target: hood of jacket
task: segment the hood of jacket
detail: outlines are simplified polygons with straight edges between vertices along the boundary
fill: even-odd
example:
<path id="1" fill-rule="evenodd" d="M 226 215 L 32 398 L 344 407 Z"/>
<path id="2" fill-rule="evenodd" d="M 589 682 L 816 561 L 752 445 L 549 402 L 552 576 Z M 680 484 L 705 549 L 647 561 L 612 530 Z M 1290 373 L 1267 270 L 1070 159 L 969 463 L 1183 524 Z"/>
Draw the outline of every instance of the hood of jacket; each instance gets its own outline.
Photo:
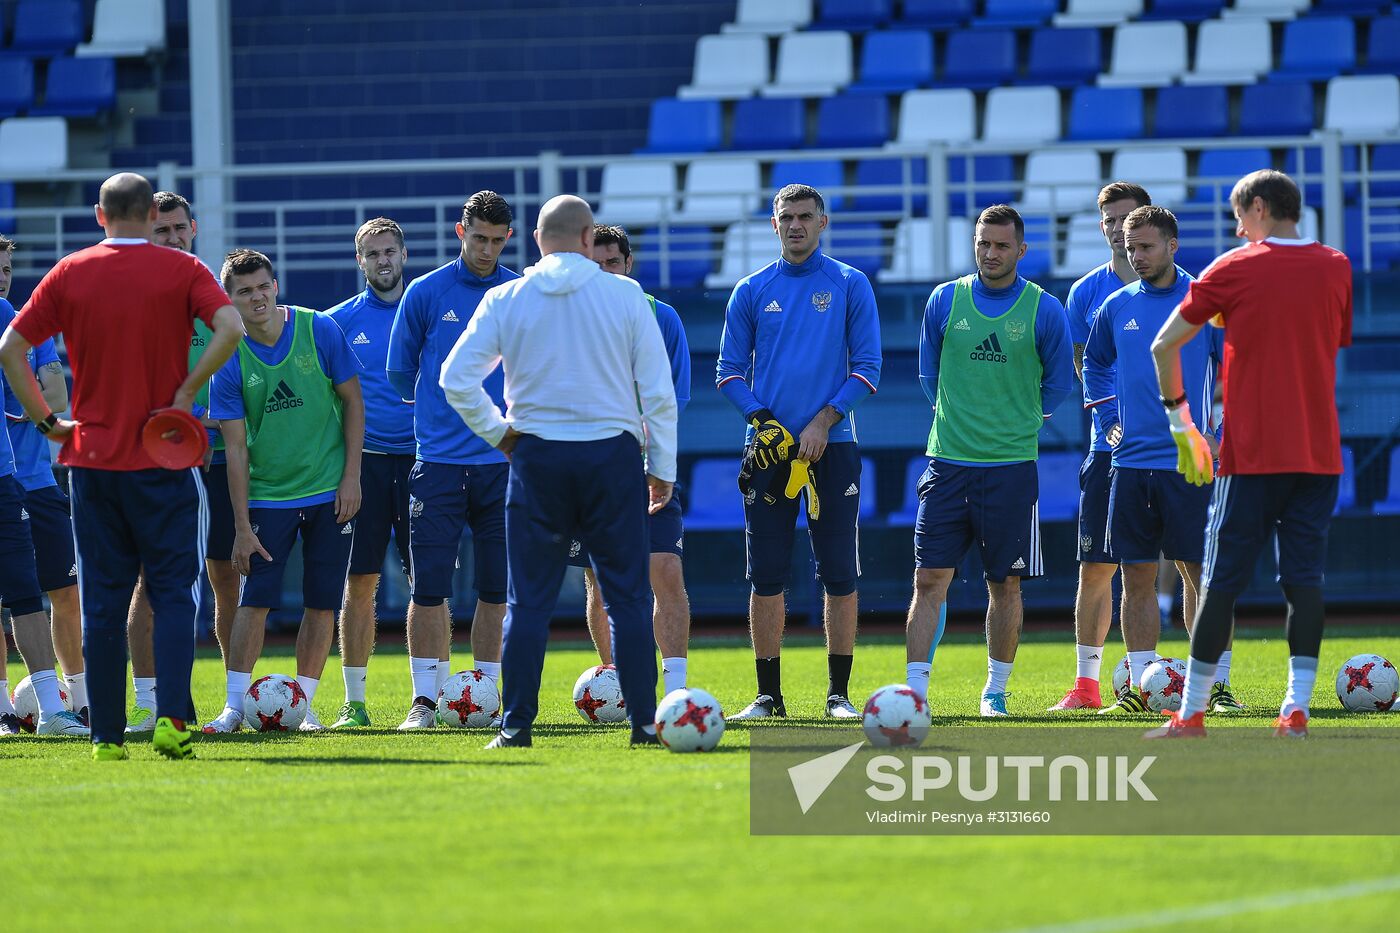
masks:
<path id="1" fill-rule="evenodd" d="M 603 273 L 593 260 L 578 253 L 562 252 L 548 255 L 524 271 L 528 279 L 546 294 L 557 295 L 567 294 L 576 291 L 592 278 Z"/>

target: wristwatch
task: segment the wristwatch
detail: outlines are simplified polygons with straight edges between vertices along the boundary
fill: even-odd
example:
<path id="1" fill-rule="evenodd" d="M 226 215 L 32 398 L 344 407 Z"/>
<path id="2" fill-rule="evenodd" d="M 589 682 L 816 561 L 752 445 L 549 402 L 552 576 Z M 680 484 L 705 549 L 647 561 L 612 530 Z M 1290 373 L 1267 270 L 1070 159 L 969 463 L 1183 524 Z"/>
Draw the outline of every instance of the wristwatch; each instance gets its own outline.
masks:
<path id="1" fill-rule="evenodd" d="M 52 411 L 43 419 L 35 424 L 37 429 L 41 434 L 47 435 L 57 423 L 58 419 L 57 415 Z"/>
<path id="2" fill-rule="evenodd" d="M 1160 400 L 1165 409 L 1170 410 L 1175 408 L 1187 401 L 1187 393 L 1183 392 L 1180 396 L 1174 399 L 1169 399 L 1164 396 L 1160 397 Z"/>

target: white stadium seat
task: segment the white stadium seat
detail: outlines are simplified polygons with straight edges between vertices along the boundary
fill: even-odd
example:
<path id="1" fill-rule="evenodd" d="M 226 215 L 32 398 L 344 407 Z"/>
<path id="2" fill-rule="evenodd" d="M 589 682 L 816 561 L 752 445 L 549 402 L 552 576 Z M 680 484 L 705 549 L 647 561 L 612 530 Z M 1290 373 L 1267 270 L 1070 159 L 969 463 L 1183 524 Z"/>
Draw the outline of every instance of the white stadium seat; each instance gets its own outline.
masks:
<path id="1" fill-rule="evenodd" d="M 1122 149 L 1114 153 L 1109 174 L 1111 178 L 1129 178 L 1142 185 L 1151 193 L 1155 204 L 1171 207 L 1183 203 L 1186 197 L 1187 158 L 1183 148 L 1169 146 L 1134 149 Z"/>
<path id="2" fill-rule="evenodd" d="M 1095 203 L 1100 188 L 1101 168 L 1098 151 L 1090 149 L 1044 149 L 1031 152 L 1027 159 L 1024 176 L 1025 187 L 1023 198 L 1018 207 L 1024 213 L 1043 213 L 1068 214 L 1086 204 Z"/>
<path id="3" fill-rule="evenodd" d="M 1110 71 L 1098 78 L 1098 85 L 1105 87 L 1144 87 L 1169 85 L 1187 71 L 1187 34 L 1184 24 L 1174 21 L 1138 22 L 1121 25 L 1115 30 Z"/>
<path id="4" fill-rule="evenodd" d="M 966 88 L 951 89 L 919 89 L 907 91 L 901 96 L 899 118 L 895 141 L 888 147 L 911 146 L 922 147 L 931 142 L 958 144 L 973 141 L 976 136 L 976 106 L 974 94 Z"/>
<path id="5" fill-rule="evenodd" d="M 886 283 L 933 282 L 939 277 L 934 265 L 931 220 L 927 218 L 906 218 L 897 224 L 890 267 L 878 273 L 879 282 Z M 972 221 L 963 217 L 948 218 L 947 237 L 950 276 L 959 276 L 974 270 L 972 247 Z"/>
<path id="6" fill-rule="evenodd" d="M 1264 18 L 1242 18 L 1207 20 L 1201 24 L 1196 38 L 1194 68 L 1181 78 L 1183 84 L 1250 84 L 1273 68 L 1272 38 L 1270 25 Z"/>
<path id="7" fill-rule="evenodd" d="M 1222 10 L 1223 16 L 1229 17 L 1236 16 L 1261 17 L 1271 20 L 1289 20 L 1312 6 L 1312 0 L 1235 0 L 1233 7 Z"/>
<path id="8" fill-rule="evenodd" d="M 1338 131 L 1345 135 L 1382 135 L 1400 131 L 1400 79 L 1393 75 L 1336 76 L 1328 81 L 1325 107 L 1324 128 Z"/>
<path id="9" fill-rule="evenodd" d="M 1143 0 L 1068 0 L 1066 12 L 1056 14 L 1053 21 L 1056 26 L 1107 26 L 1120 24 L 1143 13 Z"/>
<path id="10" fill-rule="evenodd" d="M 15 117 L 0 121 L 0 173 L 28 174 L 67 169 L 68 165 L 68 131 L 66 119 L 60 117 Z"/>
<path id="11" fill-rule="evenodd" d="M 678 88 L 677 97 L 684 99 L 734 99 L 752 96 L 758 88 L 768 83 L 770 78 L 768 40 L 760 35 L 708 35 L 700 38 L 697 43 L 692 83 Z"/>
<path id="12" fill-rule="evenodd" d="M 847 32 L 803 32 L 784 35 L 780 40 L 774 82 L 760 89 L 761 95 L 771 97 L 818 97 L 829 96 L 853 81 L 853 58 L 851 38 Z"/>
<path id="13" fill-rule="evenodd" d="M 1010 143 L 1038 143 L 1058 140 L 1062 134 L 1061 117 L 1061 101 L 1059 91 L 1052 87 L 1033 86 L 1029 87 L 999 87 L 990 90 L 986 101 L 982 139 L 987 142 Z"/>
<path id="14" fill-rule="evenodd" d="M 762 188 L 758 160 L 749 158 L 715 158 L 691 162 L 687 170 L 682 205 L 676 220 L 687 223 L 699 223 L 703 222 L 726 223 L 737 217 L 751 216 L 760 206 L 755 194 Z"/>
<path id="15" fill-rule="evenodd" d="M 96 0 L 92 40 L 78 45 L 73 53 L 77 56 L 112 57 L 142 57 L 150 53 L 164 50 L 166 45 L 165 28 L 165 12 L 163 0 Z"/>
<path id="16" fill-rule="evenodd" d="M 812 0 L 739 0 L 735 22 L 726 24 L 722 28 L 725 33 L 754 33 L 772 35 L 779 35 L 807 25 L 812 20 Z"/>
<path id="17" fill-rule="evenodd" d="M 1110 253 L 1100 227 L 1100 214 L 1092 212 L 1076 214 L 1070 219 L 1066 243 L 1062 260 L 1056 267 L 1056 275 L 1068 278 L 1075 278 L 1104 262 Z"/>
<path id="18" fill-rule="evenodd" d="M 720 269 L 706 276 L 705 283 L 706 288 L 726 288 L 732 286 L 741 279 L 773 262 L 779 254 L 779 247 L 770 221 L 740 221 L 730 225 L 725 229 Z"/>
<path id="19" fill-rule="evenodd" d="M 604 166 L 598 215 L 608 218 L 609 222 L 622 225 L 655 225 L 675 214 L 677 192 L 675 167 L 670 161 L 620 160 L 608 163 Z"/>

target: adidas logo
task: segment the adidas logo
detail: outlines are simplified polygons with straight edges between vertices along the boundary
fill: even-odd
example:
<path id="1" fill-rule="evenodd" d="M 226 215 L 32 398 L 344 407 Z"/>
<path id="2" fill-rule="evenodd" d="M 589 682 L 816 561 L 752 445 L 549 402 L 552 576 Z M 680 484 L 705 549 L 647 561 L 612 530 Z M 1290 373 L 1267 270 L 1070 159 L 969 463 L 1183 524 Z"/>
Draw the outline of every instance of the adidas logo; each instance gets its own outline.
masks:
<path id="1" fill-rule="evenodd" d="M 1023 570 L 1027 568 L 1023 558 L 1018 557 L 1016 561 L 1011 565 L 1011 569 L 1016 570 Z"/>
<path id="2" fill-rule="evenodd" d="M 292 391 L 284 381 L 280 381 L 265 405 L 265 413 L 270 414 L 276 412 L 302 407 L 304 403 L 303 399 Z"/>
<path id="3" fill-rule="evenodd" d="M 370 340 L 364 332 L 360 332 L 354 339 L 352 342 L 353 345 L 367 345 L 371 343 Z"/>
<path id="4" fill-rule="evenodd" d="M 776 300 L 772 300 L 764 309 L 764 313 L 781 313 L 783 310 Z"/>
<path id="5" fill-rule="evenodd" d="M 968 355 L 971 360 L 1004 363 L 1008 362 L 999 340 L 997 334 L 993 332 Z"/>
<path id="6" fill-rule="evenodd" d="M 1124 331 L 1135 331 L 1139 330 L 1139 326 L 1135 319 L 1132 319 L 1124 325 Z"/>
<path id="7" fill-rule="evenodd" d="M 954 330 L 965 331 L 971 330 L 970 325 L 966 319 L 960 319 L 953 327 Z"/>
<path id="8" fill-rule="evenodd" d="M 844 496 L 849 497 L 858 495 L 859 490 L 856 484 L 852 483 L 844 492 Z"/>
<path id="9" fill-rule="evenodd" d="M 459 322 L 459 318 L 455 314 L 455 309 L 449 309 L 449 311 L 442 316 L 441 320 L 445 322 L 451 322 L 455 323 Z"/>
<path id="10" fill-rule="evenodd" d="M 353 523 L 348 522 L 343 525 L 340 534 L 342 535 L 353 534 Z"/>
<path id="11" fill-rule="evenodd" d="M 253 388 L 261 385 L 265 382 L 262 377 L 257 373 L 255 372 L 250 374 L 246 382 L 246 386 L 249 388 Z"/>
<path id="12" fill-rule="evenodd" d="M 76 564 L 73 564 L 68 574 L 69 577 L 77 577 L 78 573 Z"/>
<path id="13" fill-rule="evenodd" d="M 678 550 L 683 550 L 683 537 L 677 539 L 675 546 Z"/>
<path id="14" fill-rule="evenodd" d="M 22 508 L 20 515 L 20 519 L 25 521 L 29 520 L 30 516 L 26 509 Z"/>

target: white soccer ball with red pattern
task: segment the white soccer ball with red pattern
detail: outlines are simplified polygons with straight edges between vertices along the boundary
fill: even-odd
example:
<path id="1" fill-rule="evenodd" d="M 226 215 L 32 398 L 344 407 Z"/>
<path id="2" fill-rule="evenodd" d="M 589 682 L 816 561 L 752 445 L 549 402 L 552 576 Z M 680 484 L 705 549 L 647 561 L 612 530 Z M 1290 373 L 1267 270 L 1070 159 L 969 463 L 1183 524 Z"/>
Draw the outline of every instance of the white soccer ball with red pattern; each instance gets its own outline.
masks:
<path id="1" fill-rule="evenodd" d="M 904 747 L 917 746 L 924 740 L 931 726 L 931 714 L 927 700 L 914 689 L 906 684 L 896 684 L 880 688 L 868 699 L 863 712 L 863 729 L 870 743 L 878 747 Z"/>
<path id="2" fill-rule="evenodd" d="M 280 732 L 297 730 L 303 722 L 309 709 L 309 701 L 302 687 L 294 678 L 278 674 L 272 674 L 253 680 L 244 696 L 243 709 L 246 724 L 253 730 L 263 732 Z"/>
<path id="3" fill-rule="evenodd" d="M 36 693 L 33 687 L 30 676 L 25 676 L 16 686 L 11 696 L 11 702 L 22 725 L 29 732 L 34 732 L 39 719 L 39 707 Z M 59 692 L 64 708 L 71 711 L 72 707 L 70 698 L 60 678 L 59 683 Z"/>
<path id="4" fill-rule="evenodd" d="M 501 710 L 501 698 L 495 683 L 490 676 L 479 670 L 470 670 L 454 674 L 446 681 L 438 698 L 437 709 L 439 718 L 446 726 L 457 728 L 485 728 L 491 726 Z"/>
<path id="5" fill-rule="evenodd" d="M 1162 713 L 1179 711 L 1183 702 L 1186 667 L 1182 661 L 1174 658 L 1161 658 L 1151 664 L 1144 670 L 1139 685 L 1142 698 L 1151 710 Z"/>
<path id="6" fill-rule="evenodd" d="M 1115 697 L 1120 697 L 1128 686 L 1131 678 L 1131 669 L 1126 655 L 1113 670 L 1112 679 L 1113 693 Z"/>
<path id="7" fill-rule="evenodd" d="M 1336 691 L 1342 706 L 1351 712 L 1372 712 L 1389 710 L 1395 703 L 1400 689 L 1400 674 L 1388 660 L 1376 654 L 1360 654 L 1348 660 L 1339 671 L 1336 682 Z"/>
<path id="8" fill-rule="evenodd" d="M 654 721 L 659 742 L 673 752 L 709 751 L 717 746 L 724 732 L 725 722 L 719 702 L 708 692 L 698 688 L 680 688 L 667 694 L 658 705 Z"/>
<path id="9" fill-rule="evenodd" d="M 585 721 L 594 724 L 620 723 L 626 720 L 627 714 L 619 679 L 614 664 L 590 667 L 581 674 L 575 683 L 572 695 L 574 706 Z"/>

